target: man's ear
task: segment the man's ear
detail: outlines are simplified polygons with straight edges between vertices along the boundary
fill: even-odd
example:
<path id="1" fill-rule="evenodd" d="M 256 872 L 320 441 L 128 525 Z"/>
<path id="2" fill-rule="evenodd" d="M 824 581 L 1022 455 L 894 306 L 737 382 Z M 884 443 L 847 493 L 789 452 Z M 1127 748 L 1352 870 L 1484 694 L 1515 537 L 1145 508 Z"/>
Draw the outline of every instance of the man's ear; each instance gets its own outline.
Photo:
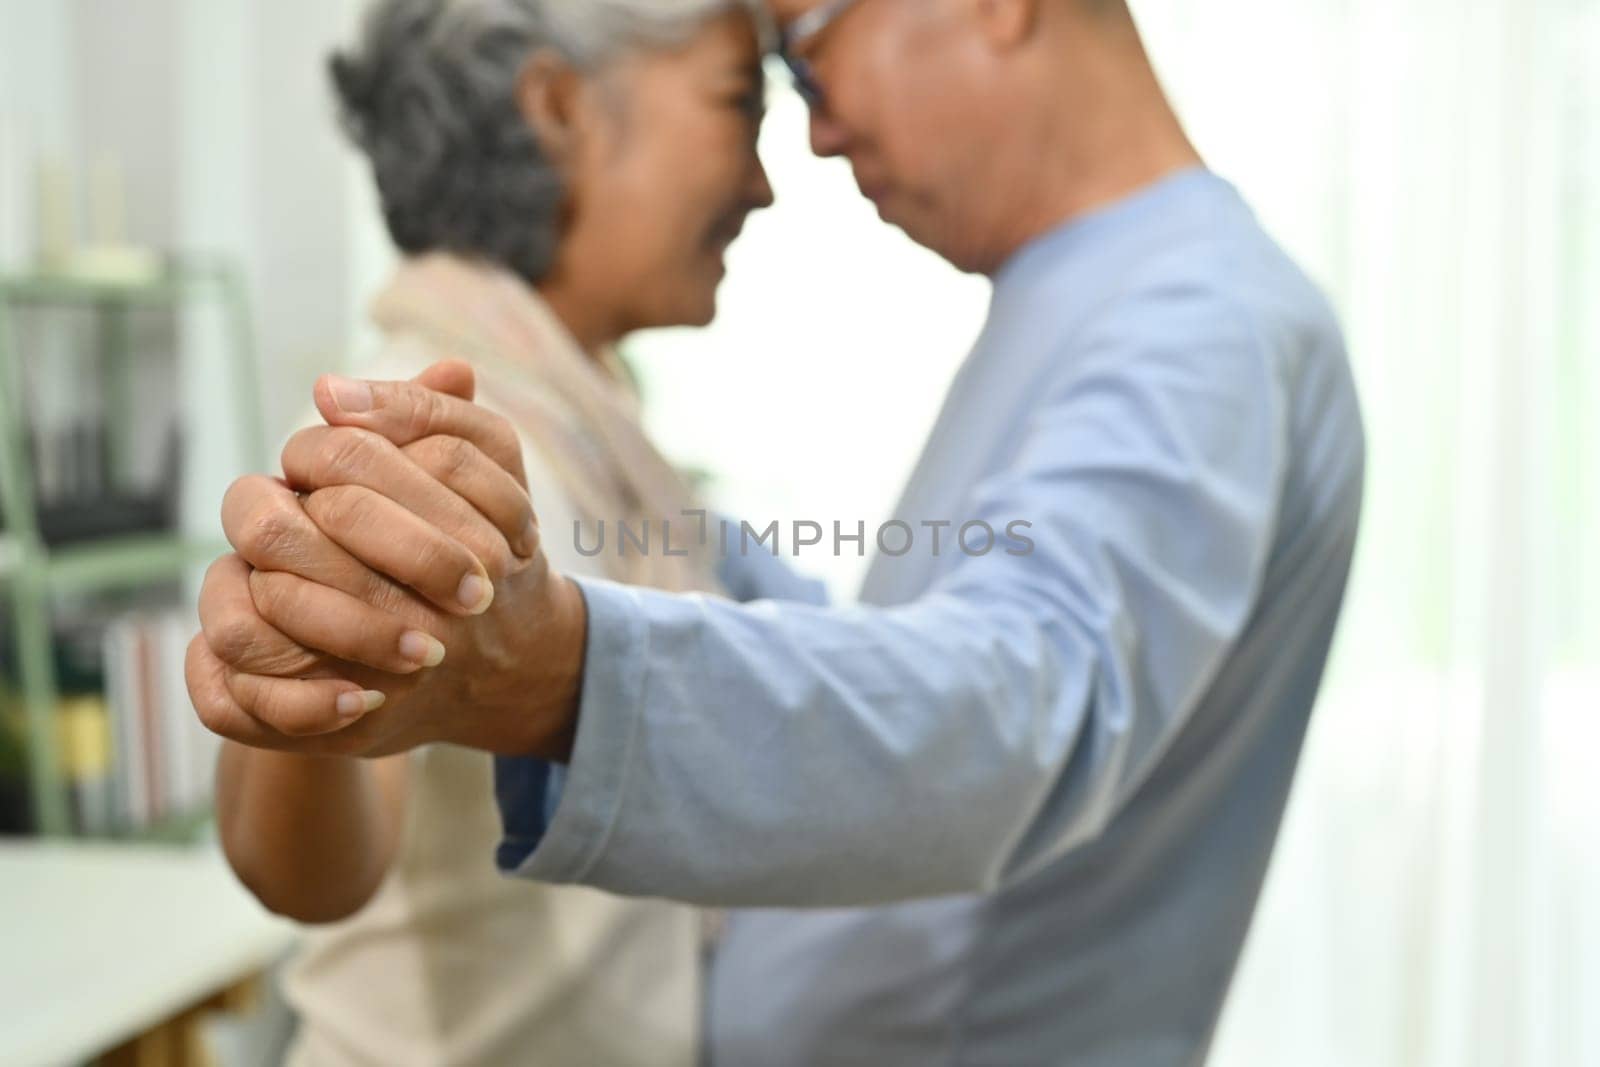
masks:
<path id="1" fill-rule="evenodd" d="M 1039 6 L 1046 0 L 969 0 L 981 29 L 992 45 L 1002 48 L 1014 47 L 1026 41 L 1032 34 L 1040 15 Z"/>
<path id="2" fill-rule="evenodd" d="M 517 105 L 525 121 L 529 124 L 546 156 L 559 166 L 568 164 L 576 153 L 582 126 L 579 115 L 584 78 L 572 65 L 551 49 L 541 48 L 531 55 L 520 71 L 515 90 Z"/>

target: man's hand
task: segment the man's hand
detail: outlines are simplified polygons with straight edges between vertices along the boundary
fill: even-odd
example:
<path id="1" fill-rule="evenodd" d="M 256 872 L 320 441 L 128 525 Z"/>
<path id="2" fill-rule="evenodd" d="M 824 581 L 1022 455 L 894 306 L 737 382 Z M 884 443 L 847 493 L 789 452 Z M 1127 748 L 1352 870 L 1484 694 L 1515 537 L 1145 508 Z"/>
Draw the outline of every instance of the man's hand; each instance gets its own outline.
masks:
<path id="1" fill-rule="evenodd" d="M 285 481 L 251 476 L 235 483 L 224 502 L 224 529 L 237 554 L 219 559 L 207 574 L 201 597 L 202 634 L 191 643 L 186 668 L 191 697 L 202 720 L 212 731 L 250 746 L 316 754 L 378 756 L 438 741 L 501 752 L 566 759 L 572 744 L 586 624 L 582 597 L 574 584 L 553 571 L 539 547 L 538 528 L 524 486 L 519 439 L 506 421 L 471 403 L 472 375 L 462 364 L 441 364 L 414 383 L 364 383 L 324 377 L 316 387 L 317 406 L 331 425 L 300 432 L 284 448 Z"/>

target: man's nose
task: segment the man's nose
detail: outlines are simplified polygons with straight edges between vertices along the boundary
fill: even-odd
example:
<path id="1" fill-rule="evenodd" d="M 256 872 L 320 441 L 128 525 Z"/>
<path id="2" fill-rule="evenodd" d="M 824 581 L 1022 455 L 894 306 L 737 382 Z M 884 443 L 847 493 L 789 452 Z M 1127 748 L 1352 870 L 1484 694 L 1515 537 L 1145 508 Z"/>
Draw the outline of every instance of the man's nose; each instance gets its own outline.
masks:
<path id="1" fill-rule="evenodd" d="M 817 156 L 826 158 L 835 157 L 843 154 L 848 144 L 848 136 L 843 126 L 828 113 L 825 107 L 813 107 L 810 116 L 810 139 L 812 150 Z"/>

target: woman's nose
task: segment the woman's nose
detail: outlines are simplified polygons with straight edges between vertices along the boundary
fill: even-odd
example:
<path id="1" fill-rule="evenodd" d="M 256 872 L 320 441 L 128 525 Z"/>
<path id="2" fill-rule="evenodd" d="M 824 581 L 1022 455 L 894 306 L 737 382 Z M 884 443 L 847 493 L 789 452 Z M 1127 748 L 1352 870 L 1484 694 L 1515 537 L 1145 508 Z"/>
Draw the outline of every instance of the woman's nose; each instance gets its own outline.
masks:
<path id="1" fill-rule="evenodd" d="M 755 157 L 748 189 L 748 196 L 753 209 L 762 209 L 770 207 L 775 203 L 775 193 L 762 159 Z"/>

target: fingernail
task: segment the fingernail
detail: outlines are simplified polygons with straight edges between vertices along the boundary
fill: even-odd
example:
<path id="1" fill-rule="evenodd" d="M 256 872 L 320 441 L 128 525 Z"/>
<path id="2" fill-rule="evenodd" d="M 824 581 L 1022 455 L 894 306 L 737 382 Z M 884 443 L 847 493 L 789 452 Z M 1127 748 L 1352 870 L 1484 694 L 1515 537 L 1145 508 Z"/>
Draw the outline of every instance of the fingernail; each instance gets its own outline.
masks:
<path id="1" fill-rule="evenodd" d="M 446 652 L 445 646 L 431 635 L 418 631 L 407 631 L 401 637 L 399 643 L 400 652 L 406 658 L 423 667 L 429 668 L 437 666 L 444 660 Z"/>
<path id="2" fill-rule="evenodd" d="M 522 536 L 522 555 L 532 557 L 535 553 L 539 543 L 539 535 L 536 523 L 530 519 Z"/>
<path id="3" fill-rule="evenodd" d="M 330 386 L 336 406 L 344 413 L 359 414 L 369 412 L 373 406 L 372 388 L 367 383 L 333 375 L 330 379 Z"/>
<path id="4" fill-rule="evenodd" d="M 494 598 L 493 586 L 485 579 L 475 574 L 470 574 L 463 578 L 458 588 L 458 600 L 470 614 L 478 615 L 487 611 Z"/>
<path id="5" fill-rule="evenodd" d="M 376 691 L 345 692 L 338 696 L 336 702 L 336 710 L 341 721 L 347 723 L 351 722 L 381 707 L 386 699 L 385 694 Z"/>

